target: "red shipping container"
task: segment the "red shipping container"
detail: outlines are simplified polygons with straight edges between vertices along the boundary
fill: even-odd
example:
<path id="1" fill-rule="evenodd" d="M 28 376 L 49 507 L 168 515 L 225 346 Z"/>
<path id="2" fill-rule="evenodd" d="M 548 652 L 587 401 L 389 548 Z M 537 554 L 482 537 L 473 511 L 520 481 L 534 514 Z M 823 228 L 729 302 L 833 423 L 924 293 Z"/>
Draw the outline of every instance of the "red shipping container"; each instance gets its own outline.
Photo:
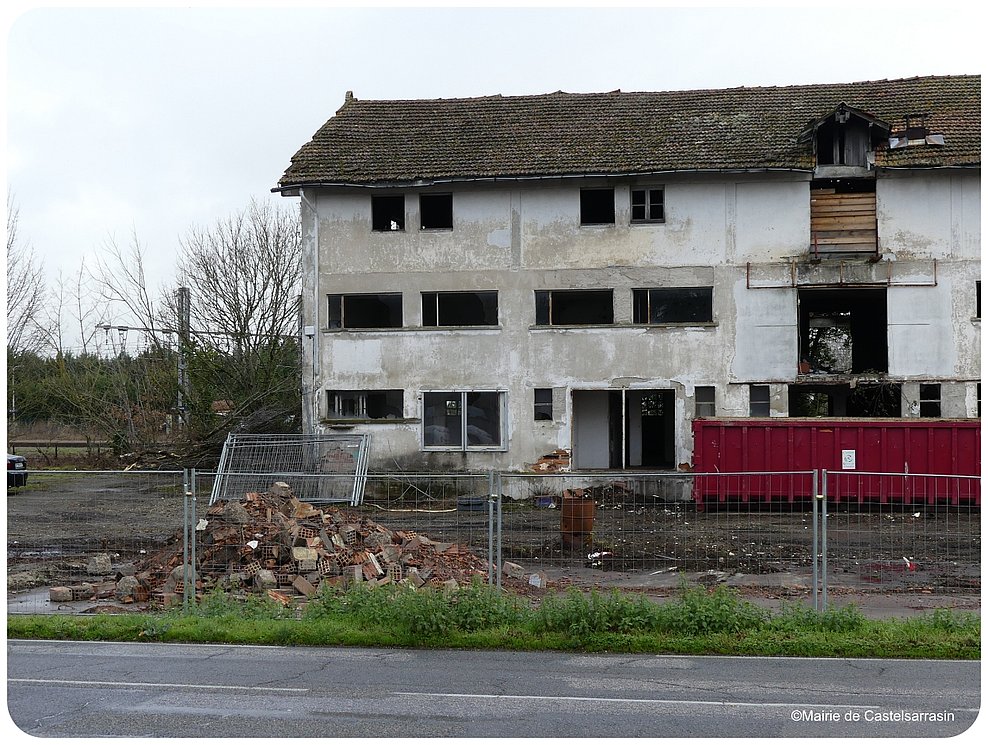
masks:
<path id="1" fill-rule="evenodd" d="M 980 476 L 980 420 L 908 419 L 881 419 L 755 418 L 725 419 L 694 419 L 694 470 L 698 473 L 732 473 L 814 471 L 840 472 L 834 483 L 853 473 Z M 979 483 L 969 480 L 882 476 L 861 476 L 854 479 L 853 496 L 859 501 L 947 501 L 956 504 L 962 501 L 980 503 Z M 740 494 L 726 494 L 719 480 L 698 476 L 695 497 L 698 504 L 709 497 L 771 500 L 776 497 L 809 499 L 812 495 L 812 478 L 808 476 L 786 481 L 755 475 L 740 481 Z M 847 493 L 828 489 L 828 497 L 838 501 L 849 498 Z"/>

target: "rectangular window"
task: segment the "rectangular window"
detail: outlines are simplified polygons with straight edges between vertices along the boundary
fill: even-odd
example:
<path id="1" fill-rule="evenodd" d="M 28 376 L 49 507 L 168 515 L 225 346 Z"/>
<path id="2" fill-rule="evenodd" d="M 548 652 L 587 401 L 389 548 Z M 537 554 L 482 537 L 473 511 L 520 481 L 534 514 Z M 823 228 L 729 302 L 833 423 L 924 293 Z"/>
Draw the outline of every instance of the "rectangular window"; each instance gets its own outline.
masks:
<path id="1" fill-rule="evenodd" d="M 708 323 L 713 321 L 712 304 L 712 287 L 697 287 L 695 288 L 653 288 L 633 290 L 633 323 L 645 324 L 688 323 Z"/>
<path id="2" fill-rule="evenodd" d="M 920 384 L 919 388 L 920 400 L 920 417 L 940 418 L 941 414 L 941 385 L 937 383 L 933 384 Z"/>
<path id="3" fill-rule="evenodd" d="M 770 391 L 768 385 L 751 385 L 749 388 L 749 394 L 750 416 L 755 417 L 765 417 L 770 416 Z"/>
<path id="4" fill-rule="evenodd" d="M 552 388 L 538 388 L 534 390 L 534 421 L 551 421 L 553 418 L 552 401 Z"/>
<path id="5" fill-rule="evenodd" d="M 404 231 L 405 227 L 404 195 L 372 196 L 372 230 L 380 232 Z"/>
<path id="6" fill-rule="evenodd" d="M 695 417 L 712 417 L 716 416 L 715 401 L 715 388 L 712 386 L 697 386 L 694 393 L 695 399 Z"/>
<path id="7" fill-rule="evenodd" d="M 423 392 L 423 448 L 457 450 L 478 450 L 503 449 L 504 438 L 504 393 L 497 391 L 454 391 L 450 392 Z"/>
<path id="8" fill-rule="evenodd" d="M 642 189 L 631 189 L 631 223 L 664 222 L 664 190 L 661 186 Z"/>
<path id="9" fill-rule="evenodd" d="M 448 230 L 453 228 L 452 194 L 421 194 L 420 199 L 420 217 L 422 230 Z"/>
<path id="10" fill-rule="evenodd" d="M 388 293 L 386 294 L 334 294 L 328 296 L 329 312 L 328 325 L 330 329 L 386 328 L 400 328 L 402 324 L 402 297 L 400 293 Z"/>
<path id="11" fill-rule="evenodd" d="M 981 319 L 981 280 L 976 281 L 976 309 L 975 318 Z"/>
<path id="12" fill-rule="evenodd" d="M 613 188 L 604 188 L 602 189 L 581 189 L 580 194 L 580 225 L 615 224 L 615 204 Z"/>
<path id="13" fill-rule="evenodd" d="M 334 419 L 353 419 L 357 420 L 372 419 L 400 419 L 404 417 L 402 390 L 374 390 L 354 391 L 327 391 L 327 418 Z"/>
<path id="14" fill-rule="evenodd" d="M 563 325 L 613 325 L 613 290 L 539 290 L 535 292 L 536 308 L 536 325 L 542 326 Z"/>
<path id="15" fill-rule="evenodd" d="M 422 325 L 428 327 L 445 326 L 493 326 L 498 324 L 498 291 L 481 291 L 479 292 L 430 292 L 422 293 Z"/>

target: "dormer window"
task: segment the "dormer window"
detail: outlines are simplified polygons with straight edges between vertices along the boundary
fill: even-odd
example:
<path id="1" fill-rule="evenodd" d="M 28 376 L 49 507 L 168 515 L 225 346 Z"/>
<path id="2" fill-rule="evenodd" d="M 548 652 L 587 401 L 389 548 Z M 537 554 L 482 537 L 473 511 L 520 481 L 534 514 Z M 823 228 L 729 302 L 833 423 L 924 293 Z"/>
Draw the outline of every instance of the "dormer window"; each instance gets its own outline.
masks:
<path id="1" fill-rule="evenodd" d="M 836 166 L 867 169 L 873 161 L 873 155 L 876 144 L 887 138 L 890 128 L 887 124 L 862 111 L 841 103 L 829 114 L 809 123 L 800 136 L 799 141 L 804 142 L 813 139 L 818 167 Z"/>

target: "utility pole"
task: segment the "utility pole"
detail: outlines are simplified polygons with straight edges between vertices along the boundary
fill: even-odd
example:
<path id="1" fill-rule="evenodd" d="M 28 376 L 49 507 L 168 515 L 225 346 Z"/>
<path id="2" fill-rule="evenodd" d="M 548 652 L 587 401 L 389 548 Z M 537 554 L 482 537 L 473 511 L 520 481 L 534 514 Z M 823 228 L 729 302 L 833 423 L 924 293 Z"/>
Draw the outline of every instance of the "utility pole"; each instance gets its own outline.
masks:
<path id="1" fill-rule="evenodd" d="M 188 410 L 185 404 L 186 391 L 190 393 L 187 358 L 187 349 L 189 344 L 190 322 L 190 292 L 188 287 L 183 286 L 178 289 L 179 342 L 178 377 L 177 408 L 183 426 L 188 426 Z"/>

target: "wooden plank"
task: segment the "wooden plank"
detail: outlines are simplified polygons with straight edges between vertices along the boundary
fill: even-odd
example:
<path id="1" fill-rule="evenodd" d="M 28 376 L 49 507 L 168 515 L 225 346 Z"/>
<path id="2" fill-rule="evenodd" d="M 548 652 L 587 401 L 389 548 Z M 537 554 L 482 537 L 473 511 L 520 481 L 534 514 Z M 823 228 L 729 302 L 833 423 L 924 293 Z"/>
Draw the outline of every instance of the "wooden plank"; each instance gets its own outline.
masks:
<path id="1" fill-rule="evenodd" d="M 872 236 L 862 235 L 821 236 L 814 234 L 813 239 L 813 243 L 820 246 L 829 245 L 835 245 L 853 243 L 867 243 L 873 247 L 877 246 L 877 231 L 873 231 Z"/>
<path id="2" fill-rule="evenodd" d="M 877 246 L 874 244 L 866 244 L 848 243 L 850 244 L 828 245 L 821 245 L 816 251 L 821 254 L 840 253 L 852 253 L 873 254 L 877 253 Z"/>
<path id="3" fill-rule="evenodd" d="M 867 230 L 876 229 L 876 221 L 874 217 L 850 217 L 846 218 L 819 218 L 811 219 L 811 231 L 821 231 L 834 230 L 838 231 L 857 230 Z"/>

